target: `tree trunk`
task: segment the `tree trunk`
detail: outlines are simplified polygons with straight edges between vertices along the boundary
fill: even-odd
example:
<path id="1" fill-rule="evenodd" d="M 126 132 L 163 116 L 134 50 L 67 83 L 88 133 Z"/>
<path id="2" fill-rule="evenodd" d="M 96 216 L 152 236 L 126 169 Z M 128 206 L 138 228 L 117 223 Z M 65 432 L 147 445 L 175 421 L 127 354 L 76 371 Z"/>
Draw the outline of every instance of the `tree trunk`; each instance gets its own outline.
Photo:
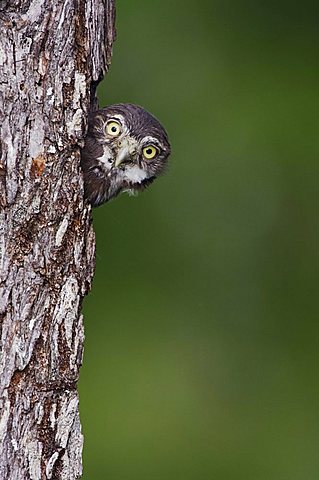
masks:
<path id="1" fill-rule="evenodd" d="M 114 35 L 114 0 L 0 0 L 0 324 L 1 328 L 0 387 L 0 480 L 78 479 L 82 472 L 81 454 L 83 442 L 78 410 L 77 380 L 82 359 L 84 334 L 80 310 L 83 297 L 89 290 L 94 268 L 95 239 L 90 220 L 90 207 L 83 202 L 83 186 L 79 158 L 89 112 L 95 105 L 95 88 L 109 66 Z"/>

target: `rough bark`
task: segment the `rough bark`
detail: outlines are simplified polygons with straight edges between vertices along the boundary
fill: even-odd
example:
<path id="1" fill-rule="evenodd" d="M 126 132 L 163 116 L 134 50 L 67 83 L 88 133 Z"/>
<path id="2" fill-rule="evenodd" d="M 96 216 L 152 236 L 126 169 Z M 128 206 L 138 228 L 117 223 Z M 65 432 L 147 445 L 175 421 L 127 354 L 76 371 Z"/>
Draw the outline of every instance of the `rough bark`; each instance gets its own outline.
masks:
<path id="1" fill-rule="evenodd" d="M 83 202 L 83 184 L 78 155 L 85 135 L 88 111 L 95 106 L 95 87 L 109 66 L 114 35 L 114 0 L 0 0 L 0 323 L 1 331 L 0 348 L 0 480 L 77 479 L 82 473 L 81 455 L 83 442 L 78 410 L 77 380 L 82 359 L 84 337 L 81 310 L 82 299 L 90 287 L 94 266 L 95 239 L 90 220 L 90 207 Z"/>

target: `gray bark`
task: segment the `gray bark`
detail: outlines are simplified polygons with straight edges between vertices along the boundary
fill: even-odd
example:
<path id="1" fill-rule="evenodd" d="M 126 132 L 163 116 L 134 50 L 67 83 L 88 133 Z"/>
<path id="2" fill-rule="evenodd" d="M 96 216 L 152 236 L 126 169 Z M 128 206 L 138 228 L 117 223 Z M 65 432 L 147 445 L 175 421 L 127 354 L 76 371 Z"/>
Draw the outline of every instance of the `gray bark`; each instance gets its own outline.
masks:
<path id="1" fill-rule="evenodd" d="M 0 480 L 76 479 L 82 475 L 82 437 L 78 409 L 77 383 L 82 357 L 84 334 L 80 310 L 83 297 L 89 290 L 94 268 L 95 239 L 90 220 L 90 208 L 83 200 L 83 184 L 79 159 L 87 124 L 87 115 L 95 105 L 95 87 L 109 66 L 114 35 L 114 0 L 0 0 L 0 335 Z"/>

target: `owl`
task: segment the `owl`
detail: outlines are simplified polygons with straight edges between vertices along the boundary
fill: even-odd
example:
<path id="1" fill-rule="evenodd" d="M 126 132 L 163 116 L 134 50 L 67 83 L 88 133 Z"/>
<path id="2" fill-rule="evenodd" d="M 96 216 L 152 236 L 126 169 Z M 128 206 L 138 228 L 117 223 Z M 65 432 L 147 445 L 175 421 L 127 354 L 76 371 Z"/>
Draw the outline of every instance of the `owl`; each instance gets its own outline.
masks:
<path id="1" fill-rule="evenodd" d="M 170 146 L 167 134 L 160 122 L 144 109 L 139 106 L 131 104 L 117 104 L 95 111 L 89 119 L 88 131 L 84 147 L 81 154 L 81 164 L 84 176 L 84 182 L 85 196 L 93 206 L 98 206 L 124 192 L 135 194 L 149 186 L 157 177 L 164 172 L 170 152 Z"/>

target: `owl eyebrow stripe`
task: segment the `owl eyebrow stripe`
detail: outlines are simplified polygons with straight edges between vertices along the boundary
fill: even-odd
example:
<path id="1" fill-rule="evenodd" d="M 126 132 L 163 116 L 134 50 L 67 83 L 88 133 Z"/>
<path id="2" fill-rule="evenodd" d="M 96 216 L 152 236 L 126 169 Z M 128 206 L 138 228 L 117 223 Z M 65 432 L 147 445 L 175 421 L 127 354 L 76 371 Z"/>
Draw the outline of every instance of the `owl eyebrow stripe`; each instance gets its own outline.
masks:
<path id="1" fill-rule="evenodd" d="M 107 121 L 108 122 L 114 120 L 118 122 L 122 125 L 123 123 L 123 118 L 119 116 L 114 115 L 114 116 L 108 118 Z"/>
<path id="2" fill-rule="evenodd" d="M 146 146 L 147 146 L 151 145 L 155 147 L 162 148 L 161 143 L 155 138 L 151 136 L 147 136 L 142 139 L 142 144 Z"/>

